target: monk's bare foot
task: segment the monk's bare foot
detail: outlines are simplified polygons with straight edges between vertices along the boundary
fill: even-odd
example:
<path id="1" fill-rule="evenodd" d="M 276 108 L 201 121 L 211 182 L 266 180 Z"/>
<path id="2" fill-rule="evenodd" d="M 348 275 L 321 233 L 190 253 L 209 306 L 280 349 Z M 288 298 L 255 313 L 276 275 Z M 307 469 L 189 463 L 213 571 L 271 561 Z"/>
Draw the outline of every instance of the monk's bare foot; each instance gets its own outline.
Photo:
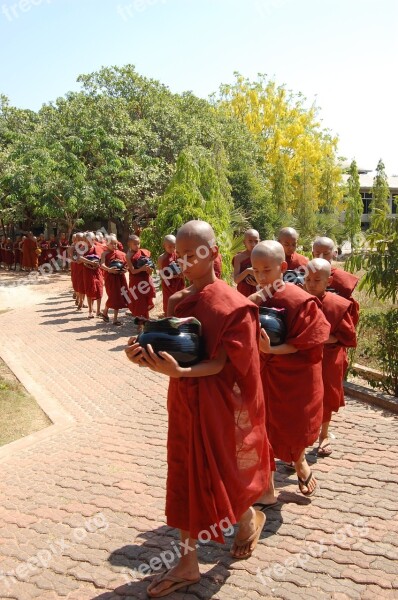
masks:
<path id="1" fill-rule="evenodd" d="M 199 567 L 197 563 L 195 564 L 197 565 L 191 564 L 186 565 L 179 563 L 167 572 L 167 576 L 170 576 L 185 580 L 187 585 L 195 583 L 200 576 Z M 147 589 L 148 595 L 156 597 L 158 595 L 162 592 L 174 586 L 174 582 L 164 578 L 165 574 L 164 573 L 156 576 L 154 580 L 150 584 Z"/>
<path id="2" fill-rule="evenodd" d="M 319 446 L 317 450 L 317 455 L 321 457 L 323 457 L 330 456 L 332 453 L 332 449 L 330 439 L 328 436 L 323 439 L 320 438 L 319 442 Z"/>
<path id="3" fill-rule="evenodd" d="M 258 523 L 259 515 L 264 515 L 250 507 L 241 518 L 239 525 L 239 529 L 235 537 L 231 552 L 232 556 L 235 558 L 246 558 L 250 556 L 256 545 L 258 540 L 258 538 L 265 523 L 265 514 L 261 524 Z M 257 531 L 258 535 L 257 539 L 254 537 Z M 260 531 L 257 530 L 261 527 Z"/>
<path id="4" fill-rule="evenodd" d="M 314 494 L 317 488 L 317 481 L 313 475 L 308 463 L 305 462 L 300 465 L 296 464 L 296 470 L 298 477 L 299 483 L 299 487 L 302 494 L 306 496 L 310 496 Z"/>

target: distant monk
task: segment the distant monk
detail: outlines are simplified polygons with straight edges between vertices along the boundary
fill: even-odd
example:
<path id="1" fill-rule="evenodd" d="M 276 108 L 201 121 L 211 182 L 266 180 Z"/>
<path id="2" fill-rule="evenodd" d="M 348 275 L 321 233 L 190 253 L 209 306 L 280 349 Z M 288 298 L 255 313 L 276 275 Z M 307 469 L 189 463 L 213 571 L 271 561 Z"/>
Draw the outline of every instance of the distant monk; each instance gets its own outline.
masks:
<path id="1" fill-rule="evenodd" d="M 255 280 L 251 263 L 251 254 L 253 249 L 259 242 L 259 233 L 253 229 L 248 229 L 244 235 L 244 242 L 245 250 L 235 255 L 232 262 L 234 269 L 234 281 L 237 285 L 237 290 L 242 294 L 247 297 L 253 294 L 256 290 L 256 280 Z"/>
<path id="2" fill-rule="evenodd" d="M 104 282 L 103 271 L 100 267 L 101 258 L 103 251 L 102 247 L 97 243 L 93 232 L 87 232 L 85 235 L 85 239 L 88 245 L 88 248 L 84 255 L 79 260 L 84 264 L 83 277 L 84 285 L 88 306 L 88 319 L 93 319 L 94 317 L 93 310 L 95 300 L 96 303 L 96 317 L 102 317 L 100 307 L 103 294 L 103 284 Z M 85 258 L 88 256 L 94 256 L 98 257 L 98 261 Z"/>
<path id="3" fill-rule="evenodd" d="M 109 309 L 114 309 L 113 325 L 118 326 L 122 325 L 122 322 L 118 320 L 118 314 L 119 310 L 127 306 L 125 295 L 127 292 L 127 283 L 125 273 L 127 269 L 126 254 L 117 249 L 117 239 L 115 235 L 110 235 L 107 239 L 107 249 L 102 253 L 101 262 L 101 267 L 105 272 L 105 284 L 106 292 L 108 297 L 102 315 L 103 320 L 107 322 L 110 320 L 108 315 Z M 109 265 L 114 261 L 122 262 L 123 267 L 123 271 Z"/>
<path id="4" fill-rule="evenodd" d="M 68 239 L 65 232 L 62 232 L 60 235 L 58 247 L 58 251 L 61 257 L 61 262 L 63 271 L 64 270 L 68 270 L 69 265 L 67 260 L 68 256 L 68 250 L 69 244 Z"/>
<path id="5" fill-rule="evenodd" d="M 173 235 L 166 235 L 163 241 L 163 247 L 165 251 L 158 259 L 157 265 L 158 269 L 158 273 L 161 278 L 163 305 L 163 311 L 166 316 L 167 312 L 168 301 L 171 296 L 178 291 L 182 290 L 185 286 L 183 273 L 176 274 L 170 267 L 172 263 L 177 264 L 176 243 L 176 237 Z"/>
<path id="6" fill-rule="evenodd" d="M 283 246 L 285 253 L 285 259 L 287 263 L 287 270 L 295 270 L 307 265 L 308 261 L 307 257 L 296 252 L 297 244 L 299 238 L 299 234 L 294 228 L 288 227 L 284 227 L 279 231 L 278 238 L 279 243 Z"/>
<path id="7" fill-rule="evenodd" d="M 157 295 L 151 275 L 153 270 L 149 265 L 144 265 L 140 266 L 141 259 L 149 259 L 152 253 L 148 250 L 140 247 L 140 238 L 135 235 L 130 235 L 128 241 L 129 249 L 126 256 L 127 263 L 129 271 L 129 289 L 128 293 L 129 297 L 128 307 L 131 313 L 136 317 L 140 317 L 149 318 L 149 312 L 154 306 L 154 299 Z"/>
<path id="8" fill-rule="evenodd" d="M 79 262 L 79 258 L 85 254 L 88 248 L 88 245 L 86 241 L 82 232 L 75 233 L 74 256 L 76 257 L 75 260 L 74 275 L 75 281 L 75 288 L 77 299 L 77 310 L 82 310 L 83 307 L 87 307 L 84 304 L 85 293 L 84 276 L 84 266 L 82 262 Z"/>
<path id="9" fill-rule="evenodd" d="M 37 252 L 38 248 L 37 241 L 32 232 L 29 232 L 23 242 L 22 249 L 23 256 L 22 261 L 22 266 L 25 270 L 29 271 L 33 270 L 37 270 L 38 266 L 38 254 Z"/>
<path id="10" fill-rule="evenodd" d="M 358 283 L 359 278 L 352 274 L 347 272 L 342 269 L 332 266 L 331 273 L 332 278 L 329 286 L 334 289 L 337 293 L 347 299 L 351 299 L 354 290 Z M 322 258 L 326 260 L 330 263 L 336 258 L 337 253 L 335 243 L 331 238 L 325 237 L 317 237 L 313 244 L 313 258 Z"/>
<path id="11" fill-rule="evenodd" d="M 17 236 L 13 245 L 14 257 L 14 269 L 16 270 L 17 265 L 21 266 L 21 252 L 20 247 L 22 239 L 21 236 Z"/>

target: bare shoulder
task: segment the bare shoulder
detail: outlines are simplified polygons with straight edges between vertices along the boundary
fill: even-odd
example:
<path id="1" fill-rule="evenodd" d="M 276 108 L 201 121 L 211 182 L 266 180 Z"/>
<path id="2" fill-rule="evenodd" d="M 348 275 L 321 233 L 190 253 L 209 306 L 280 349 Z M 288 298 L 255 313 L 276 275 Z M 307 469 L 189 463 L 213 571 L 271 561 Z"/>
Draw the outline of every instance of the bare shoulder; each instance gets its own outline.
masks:
<path id="1" fill-rule="evenodd" d="M 167 315 L 169 316 L 173 316 L 174 314 L 174 310 L 181 300 L 192 293 L 189 288 L 184 288 L 184 289 L 177 292 L 170 297 L 168 301 L 167 311 Z"/>
<path id="2" fill-rule="evenodd" d="M 239 264 L 248 257 L 248 255 L 247 251 L 243 251 L 238 253 L 233 257 L 233 260 L 234 264 Z"/>
<path id="3" fill-rule="evenodd" d="M 256 292 L 248 297 L 248 301 L 249 300 L 258 306 L 260 306 L 263 301 L 263 299 L 260 293 L 258 292 Z"/>

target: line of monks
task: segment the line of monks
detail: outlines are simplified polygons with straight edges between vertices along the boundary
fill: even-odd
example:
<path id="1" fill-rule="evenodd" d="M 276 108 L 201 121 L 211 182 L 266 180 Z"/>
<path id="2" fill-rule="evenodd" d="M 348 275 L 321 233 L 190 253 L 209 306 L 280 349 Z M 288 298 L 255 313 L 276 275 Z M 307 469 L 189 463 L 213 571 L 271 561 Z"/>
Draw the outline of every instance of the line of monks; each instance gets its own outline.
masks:
<path id="1" fill-rule="evenodd" d="M 49 263 L 53 260 L 59 260 L 59 257 L 65 256 L 69 245 L 67 237 L 65 233 L 61 233 L 58 239 L 53 234 L 47 240 L 43 233 L 36 237 L 32 232 L 28 232 L 25 236 L 17 236 L 13 242 L 10 237 L 2 236 L 0 243 L 0 266 L 5 269 L 12 270 L 35 271 L 41 266 Z M 61 268 L 67 270 L 67 261 L 61 259 Z"/>
<path id="2" fill-rule="evenodd" d="M 359 278 L 331 265 L 335 255 L 335 245 L 331 239 L 321 236 L 314 241 L 312 261 L 296 252 L 298 234 L 293 228 L 283 228 L 276 240 L 259 241 L 258 232 L 252 229 L 246 232 L 244 240 L 245 250 L 233 258 L 235 289 L 217 278 L 213 267 L 219 255 L 211 225 L 200 221 L 192 221 L 182 226 L 177 234 L 176 245 L 170 235 L 165 242 L 165 252 L 159 260 L 159 267 L 177 260 L 190 285 L 186 287 L 181 279 L 178 289 L 167 299 L 166 316 L 194 317 L 201 321 L 207 359 L 191 367 L 182 367 L 166 352 L 155 354 L 150 345 L 143 349 L 135 337 L 129 340 L 126 355 L 134 364 L 170 376 L 167 402 L 168 414 L 166 509 L 167 525 L 180 529 L 181 547 L 188 549 L 171 569 L 152 578 L 147 589 L 148 597 L 162 597 L 200 580 L 196 540 L 210 539 L 223 543 L 225 530 L 221 524 L 227 522 L 239 524 L 230 553 L 236 560 L 251 557 L 265 523 L 267 510 L 279 504 L 274 484 L 275 457 L 297 473 L 299 490 L 307 498 L 317 493 L 319 485 L 306 459 L 306 448 L 316 443 L 318 457 L 328 457 L 332 452 L 329 425 L 334 412 L 344 405 L 343 380 L 347 366 L 347 348 L 355 346 L 359 307 L 352 295 Z M 284 310 L 287 333 L 285 341 L 272 347 L 268 334 L 259 327 L 259 306 Z M 287 269 L 304 273 L 303 286 L 282 281 Z M 210 250 L 207 256 L 198 251 L 207 244 Z"/>

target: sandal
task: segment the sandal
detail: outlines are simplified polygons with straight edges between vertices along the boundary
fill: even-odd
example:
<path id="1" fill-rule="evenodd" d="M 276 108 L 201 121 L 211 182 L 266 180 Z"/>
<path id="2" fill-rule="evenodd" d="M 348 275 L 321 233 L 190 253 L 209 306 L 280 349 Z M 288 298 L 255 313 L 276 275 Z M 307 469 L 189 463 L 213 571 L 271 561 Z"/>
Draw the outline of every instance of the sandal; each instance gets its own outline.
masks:
<path id="1" fill-rule="evenodd" d="M 300 491 L 304 496 L 309 497 L 315 495 L 316 492 L 318 488 L 318 484 L 316 484 L 315 488 L 310 492 L 311 491 L 304 492 L 302 488 L 307 487 L 308 490 L 308 484 L 312 481 L 313 477 L 314 479 L 313 474 L 311 470 L 310 473 L 307 479 L 305 480 L 301 478 L 298 475 L 298 483 Z"/>
<path id="2" fill-rule="evenodd" d="M 121 326 L 122 324 L 122 322 L 120 321 L 113 321 L 113 325 L 116 326 Z"/>
<path id="3" fill-rule="evenodd" d="M 333 450 L 332 449 L 330 442 L 327 442 L 323 447 L 322 444 L 324 442 L 321 442 L 317 450 L 317 456 L 320 457 L 326 457 L 331 455 Z"/>
<path id="4" fill-rule="evenodd" d="M 173 576 L 169 575 L 169 571 L 166 572 L 157 576 L 150 584 L 147 589 L 147 593 L 148 597 L 153 598 L 157 598 L 164 597 L 178 590 L 188 586 L 196 584 L 200 581 L 200 577 L 194 580 L 186 579 Z M 156 587 L 161 583 L 167 581 L 171 582 L 171 585 L 167 588 L 157 593 L 152 593 L 150 588 Z"/>
<path id="5" fill-rule="evenodd" d="M 100 314 L 102 315 L 100 315 L 105 322 L 109 322 L 110 321 L 109 316 L 102 313 Z"/>
<path id="6" fill-rule="evenodd" d="M 94 319 L 94 315 L 93 314 L 89 314 L 87 317 L 87 319 Z"/>
<path id="7" fill-rule="evenodd" d="M 256 520 L 256 530 L 252 535 L 247 538 L 241 540 L 235 539 L 230 553 L 232 557 L 236 558 L 237 560 L 241 560 L 245 559 L 250 558 L 253 552 L 256 547 L 262 531 L 266 521 L 266 517 L 264 513 L 260 511 L 256 510 L 255 512 Z M 236 549 L 240 548 L 249 544 L 251 544 L 251 549 L 247 553 L 242 555 L 236 554 Z"/>

